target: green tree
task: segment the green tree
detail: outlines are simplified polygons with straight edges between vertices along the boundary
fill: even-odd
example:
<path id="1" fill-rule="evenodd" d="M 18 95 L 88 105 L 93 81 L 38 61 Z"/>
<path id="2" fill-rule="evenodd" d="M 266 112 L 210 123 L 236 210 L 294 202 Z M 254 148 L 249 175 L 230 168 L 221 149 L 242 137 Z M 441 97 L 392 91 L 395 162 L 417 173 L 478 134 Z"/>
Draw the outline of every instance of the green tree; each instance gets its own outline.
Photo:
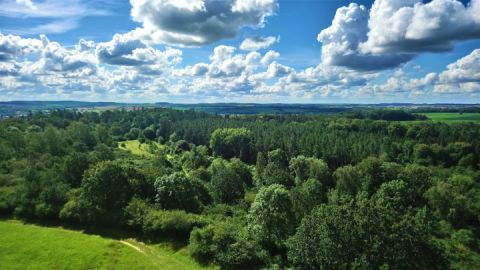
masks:
<path id="1" fill-rule="evenodd" d="M 80 186 L 85 171 L 90 165 L 87 154 L 77 152 L 73 152 L 65 158 L 64 162 L 63 171 L 63 176 L 67 182 L 73 187 L 76 188 Z"/>
<path id="2" fill-rule="evenodd" d="M 289 165 L 290 171 L 292 171 L 295 176 L 295 183 L 298 185 L 302 183 L 311 178 L 317 180 L 321 182 L 327 186 L 331 184 L 331 177 L 329 169 L 327 164 L 322 160 L 310 157 L 306 157 L 302 155 L 296 157 L 291 159 Z"/>
<path id="3" fill-rule="evenodd" d="M 325 203 L 327 198 L 326 194 L 327 190 L 325 186 L 321 182 L 316 179 L 311 178 L 306 181 L 298 186 L 294 187 L 290 192 L 292 200 L 294 212 L 295 212 L 298 222 L 306 215 L 310 213 L 315 207 L 322 203 Z"/>
<path id="4" fill-rule="evenodd" d="M 118 162 L 110 161 L 105 161 L 97 164 L 93 167 L 86 171 L 81 186 L 81 191 L 80 195 L 66 205 L 63 214 L 65 218 L 77 218 L 84 222 L 98 224 L 118 224 L 122 222 L 123 218 L 123 209 L 128 203 L 133 195 L 133 192 L 129 182 L 128 176 L 124 168 Z"/>
<path id="5" fill-rule="evenodd" d="M 220 166 L 213 171 L 212 176 L 211 184 L 212 194 L 215 201 L 221 203 L 234 203 L 243 198 L 245 191 L 244 183 L 238 174 L 234 170 L 229 168 L 225 166 Z"/>
<path id="6" fill-rule="evenodd" d="M 257 157 L 255 169 L 256 172 L 256 176 L 259 177 L 263 174 L 263 171 L 267 164 L 267 161 L 263 152 L 258 152 Z"/>
<path id="7" fill-rule="evenodd" d="M 156 194 L 156 202 L 162 209 L 179 209 L 191 212 L 199 212 L 201 208 L 202 204 L 200 197 L 201 197 L 201 188 L 205 189 L 201 183 L 197 184 L 185 177 L 183 173 L 177 173 L 179 172 L 164 176 L 156 180 L 155 184 Z"/>
<path id="8" fill-rule="evenodd" d="M 333 174 L 336 182 L 336 186 L 337 190 L 341 191 L 354 196 L 360 191 L 361 187 L 362 176 L 358 170 L 354 166 L 349 165 L 342 167 L 338 168 Z"/>
<path id="9" fill-rule="evenodd" d="M 254 239 L 250 238 L 246 230 L 233 220 L 226 220 L 228 221 L 219 222 L 207 226 L 203 228 L 195 228 L 190 235 L 189 248 L 192 256 L 199 261 L 203 263 L 209 263 L 213 262 L 218 265 L 223 269 L 239 270 L 244 269 L 261 269 L 266 263 L 268 259 L 266 251 L 262 249 Z"/>
<path id="10" fill-rule="evenodd" d="M 444 255 L 441 250 L 431 238 L 432 230 L 426 211 L 410 212 L 403 213 L 389 207 L 392 198 L 379 200 L 377 205 L 376 200 L 368 201 L 363 195 L 355 200 L 345 199 L 343 203 L 328 205 L 322 204 L 303 219 L 295 234 L 288 242 L 288 256 L 293 265 L 300 269 L 440 269 L 446 269 L 446 264 Z"/>
<path id="11" fill-rule="evenodd" d="M 290 195 L 288 191 L 283 186 L 276 184 L 260 189 L 253 202 L 247 216 L 249 233 L 270 249 L 283 249 L 285 240 L 295 231 L 295 216 Z"/>
<path id="12" fill-rule="evenodd" d="M 210 143 L 210 147 L 212 150 L 214 155 L 221 156 L 226 159 L 229 159 L 233 157 L 238 157 L 243 161 L 247 162 L 251 161 L 252 147 L 252 132 L 245 128 L 222 128 L 214 131 L 211 136 Z"/>

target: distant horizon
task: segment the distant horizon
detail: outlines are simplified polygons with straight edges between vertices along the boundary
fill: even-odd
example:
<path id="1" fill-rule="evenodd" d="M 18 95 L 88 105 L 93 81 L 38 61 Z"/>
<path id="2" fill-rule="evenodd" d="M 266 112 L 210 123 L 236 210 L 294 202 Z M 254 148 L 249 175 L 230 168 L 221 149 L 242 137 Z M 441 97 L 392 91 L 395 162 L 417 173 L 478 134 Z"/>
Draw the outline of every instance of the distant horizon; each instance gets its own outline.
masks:
<path id="1" fill-rule="evenodd" d="M 170 102 L 163 101 L 151 102 L 134 102 L 112 101 L 94 101 L 72 100 L 10 100 L 6 101 L 0 101 L 0 103 L 31 102 L 67 102 L 90 103 L 104 103 L 127 104 L 167 104 L 190 105 L 215 104 L 226 104 L 233 105 L 237 104 L 242 105 L 246 105 L 250 104 L 255 105 L 315 105 L 396 105 L 394 104 L 403 105 L 401 104 L 408 105 L 475 105 L 473 106 L 480 105 L 480 101 L 479 103 L 457 103 L 453 102 L 429 103 L 398 102 L 389 102 L 367 103 L 336 102 L 328 103 L 299 103 L 293 102 L 289 103 L 273 102 L 267 102 L 263 103 L 257 102 L 204 102 L 192 103 Z"/>

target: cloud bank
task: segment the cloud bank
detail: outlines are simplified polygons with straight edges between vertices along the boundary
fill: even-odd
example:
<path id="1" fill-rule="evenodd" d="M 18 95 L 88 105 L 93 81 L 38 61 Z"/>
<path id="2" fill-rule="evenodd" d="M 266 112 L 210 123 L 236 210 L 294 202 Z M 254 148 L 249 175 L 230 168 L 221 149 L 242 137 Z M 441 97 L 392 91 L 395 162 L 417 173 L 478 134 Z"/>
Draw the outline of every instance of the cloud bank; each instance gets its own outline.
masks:
<path id="1" fill-rule="evenodd" d="M 239 30 L 245 27 L 263 27 L 267 17 L 273 15 L 278 8 L 278 4 L 276 0 L 163 0 L 129 0 L 132 6 L 131 15 L 134 20 L 142 24 L 142 28 L 134 30 L 135 35 L 139 38 L 155 44 L 165 44 L 185 46 L 196 46 L 208 44 L 224 39 L 233 38 L 238 34 Z"/>
<path id="2" fill-rule="evenodd" d="M 425 4 L 420 0 L 376 0 L 370 10 L 361 5 L 354 4 L 338 9 L 330 27 L 321 31 L 317 40 L 322 43 L 322 59 L 326 64 L 345 67 L 357 70 L 381 70 L 395 67 L 407 62 L 420 53 L 427 52 L 439 52 L 452 50 L 455 42 L 460 41 L 480 38 L 480 0 L 472 0 L 466 7 L 459 0 L 433 0 Z"/>

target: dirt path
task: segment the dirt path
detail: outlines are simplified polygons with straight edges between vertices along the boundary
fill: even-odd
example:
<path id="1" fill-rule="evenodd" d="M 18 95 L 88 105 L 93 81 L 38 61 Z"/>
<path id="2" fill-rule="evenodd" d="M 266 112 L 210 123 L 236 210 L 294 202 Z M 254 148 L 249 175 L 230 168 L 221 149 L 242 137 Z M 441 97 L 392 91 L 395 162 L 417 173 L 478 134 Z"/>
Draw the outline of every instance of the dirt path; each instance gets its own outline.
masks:
<path id="1" fill-rule="evenodd" d="M 138 247 L 126 241 L 122 240 L 120 240 L 121 243 L 126 245 L 144 254 L 146 254 L 145 251 L 144 251 Z"/>

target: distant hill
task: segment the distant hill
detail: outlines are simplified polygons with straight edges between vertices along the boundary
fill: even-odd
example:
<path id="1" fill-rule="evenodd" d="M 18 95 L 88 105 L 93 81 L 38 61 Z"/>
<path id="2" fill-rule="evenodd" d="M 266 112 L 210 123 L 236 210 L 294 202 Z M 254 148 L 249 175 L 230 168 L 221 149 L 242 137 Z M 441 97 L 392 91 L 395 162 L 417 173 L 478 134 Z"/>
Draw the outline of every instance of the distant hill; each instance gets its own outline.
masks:
<path id="1" fill-rule="evenodd" d="M 125 108 L 152 107 L 174 108 L 184 110 L 195 109 L 193 110 L 222 114 L 257 114 L 261 113 L 268 114 L 305 114 L 334 113 L 345 112 L 368 109 L 376 109 L 389 108 L 406 109 L 424 112 L 447 111 L 457 111 L 480 112 L 480 104 L 424 104 L 402 103 L 362 104 L 286 104 L 276 103 L 268 104 L 246 103 L 212 103 L 184 104 L 163 102 L 153 103 L 129 103 L 107 102 L 60 101 L 8 101 L 6 102 L 0 102 L 0 117 L 4 117 L 25 115 L 31 112 L 43 111 L 47 112 L 51 110 L 62 109 L 92 110 L 96 109 L 101 110 Z"/>

